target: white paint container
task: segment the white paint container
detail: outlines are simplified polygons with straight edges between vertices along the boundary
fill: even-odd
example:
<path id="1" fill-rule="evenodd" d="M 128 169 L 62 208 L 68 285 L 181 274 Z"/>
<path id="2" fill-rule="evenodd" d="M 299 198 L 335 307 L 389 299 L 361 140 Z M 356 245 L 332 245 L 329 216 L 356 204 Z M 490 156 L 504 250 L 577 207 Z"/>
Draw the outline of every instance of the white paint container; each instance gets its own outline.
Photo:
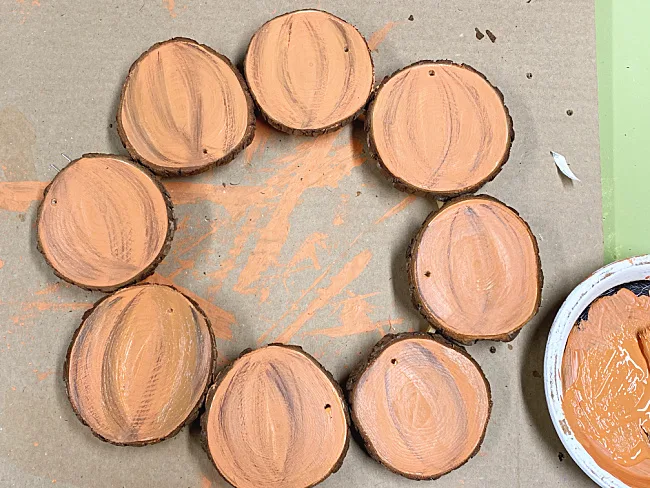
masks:
<path id="1" fill-rule="evenodd" d="M 627 488 L 626 484 L 598 466 L 593 459 L 576 439 L 567 421 L 562 407 L 563 393 L 561 367 L 568 336 L 578 318 L 589 305 L 604 292 L 619 285 L 640 280 L 650 280 L 650 255 L 644 255 L 609 264 L 598 270 L 574 289 L 565 301 L 556 316 L 550 331 L 545 352 L 544 371 L 545 392 L 549 410 L 553 424 L 566 450 L 578 465 L 595 483 L 604 488 Z"/>

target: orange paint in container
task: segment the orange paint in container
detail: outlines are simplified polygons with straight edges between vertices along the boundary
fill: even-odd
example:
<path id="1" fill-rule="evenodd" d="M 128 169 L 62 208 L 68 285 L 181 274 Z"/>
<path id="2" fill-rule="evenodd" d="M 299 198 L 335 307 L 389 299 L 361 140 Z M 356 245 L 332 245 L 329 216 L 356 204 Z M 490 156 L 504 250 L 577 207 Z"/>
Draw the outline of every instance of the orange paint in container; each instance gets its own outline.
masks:
<path id="1" fill-rule="evenodd" d="M 628 289 L 621 289 L 616 294 L 598 299 L 590 306 L 588 319 L 577 323 L 569 335 L 562 364 L 562 380 L 564 388 L 563 409 L 570 426 L 576 438 L 599 466 L 630 486 L 650 486 L 650 388 L 648 359 L 647 355 L 650 351 L 650 296 L 637 296 Z"/>

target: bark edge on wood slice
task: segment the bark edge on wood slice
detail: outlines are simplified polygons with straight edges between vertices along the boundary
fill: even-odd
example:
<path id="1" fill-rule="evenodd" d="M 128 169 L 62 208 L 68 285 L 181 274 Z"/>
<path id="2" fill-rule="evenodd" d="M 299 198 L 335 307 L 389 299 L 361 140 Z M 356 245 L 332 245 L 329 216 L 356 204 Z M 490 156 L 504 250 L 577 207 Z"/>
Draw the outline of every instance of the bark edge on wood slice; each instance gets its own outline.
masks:
<path id="1" fill-rule="evenodd" d="M 521 218 L 517 211 L 494 198 L 487 195 L 457 197 L 447 202 L 438 210 L 431 212 L 413 239 L 407 251 L 407 271 L 412 302 L 433 328 L 451 340 L 464 344 L 471 344 L 481 339 L 505 342 L 513 340 L 518 334 L 523 326 L 537 314 L 541 303 L 541 295 L 543 284 L 543 275 L 537 240 L 525 220 Z M 453 326 L 437 313 L 431 303 L 431 295 L 440 300 L 444 298 L 441 288 L 454 288 L 452 276 L 439 277 L 441 272 L 433 266 L 423 266 L 428 269 L 417 269 L 423 238 L 439 246 L 445 246 L 447 258 L 447 269 L 450 269 L 449 249 L 453 250 L 451 229 L 452 225 L 458 225 L 456 220 L 446 226 L 444 230 L 431 231 L 428 238 L 429 226 L 455 206 L 464 204 L 471 212 L 472 225 L 476 225 L 476 208 L 483 206 L 512 234 L 529 239 L 518 243 L 520 252 L 519 264 L 525 267 L 519 278 L 522 286 L 515 292 L 522 294 L 527 291 L 525 306 L 529 312 L 519 312 L 518 318 L 512 322 L 502 317 L 506 310 L 501 306 L 492 310 L 493 320 L 501 320 L 502 327 L 490 333 L 477 330 L 460 330 L 470 323 L 463 318 Z M 499 255 L 486 255 L 486 244 L 490 236 L 484 228 L 475 246 L 464 251 L 478 254 L 478 265 L 483 267 L 481 271 L 485 271 L 488 259 L 502 259 Z M 487 323 L 486 312 L 484 308 L 471 326 Z M 488 282 L 493 288 L 495 283 L 486 276 L 477 276 L 474 281 L 477 285 Z M 477 257 L 468 255 L 460 255 L 457 264 L 471 263 L 470 259 Z M 437 243 L 441 235 L 449 235 L 449 244 Z M 515 313 L 524 299 L 517 301 L 509 312 Z M 504 217 L 511 218 L 508 226 L 502 219 Z M 532 283 L 526 288 L 522 285 L 530 279 Z M 421 283 L 431 283 L 439 279 L 437 286 Z M 472 293 L 471 298 L 479 298 L 479 293 Z M 459 311 L 455 315 L 457 320 L 461 315 Z M 501 212 L 500 217 L 494 212 Z M 510 278 L 513 270 L 506 277 Z M 429 293 L 424 289 L 430 287 Z M 481 258 L 481 249 L 484 254 Z"/>
<path id="2" fill-rule="evenodd" d="M 189 425 L 197 418 L 211 382 L 215 375 L 217 359 L 217 352 L 215 340 L 210 321 L 197 303 L 172 286 L 166 285 L 145 283 L 122 289 L 97 301 L 94 306 L 83 315 L 81 324 L 74 333 L 67 352 L 63 370 L 63 379 L 70 404 L 76 416 L 82 424 L 88 427 L 94 436 L 101 440 L 117 446 L 143 446 L 161 442 L 176 435 L 185 425 Z M 85 336 L 93 331 L 84 332 L 84 328 L 98 311 L 102 311 L 104 307 L 121 306 L 114 301 L 125 300 L 118 295 L 137 293 L 123 309 L 118 319 L 124 319 L 127 312 L 134 313 L 134 303 L 144 289 L 151 290 L 167 290 L 173 293 L 174 299 L 178 299 L 181 305 L 186 306 L 190 316 L 184 318 L 193 320 L 196 330 L 204 329 L 199 337 L 204 353 L 209 353 L 210 357 L 204 358 L 204 363 L 199 370 L 205 377 L 193 392 L 196 402 L 188 402 L 184 409 L 188 415 L 181 415 L 173 425 L 167 426 L 164 432 L 159 432 L 156 436 L 144 439 L 132 439 L 110 435 L 105 431 L 100 432 L 96 423 L 85 416 L 80 401 L 80 396 L 75 394 L 80 383 L 70 377 L 75 369 L 73 356 L 79 341 L 85 340 Z M 135 413 L 144 415 L 151 406 L 151 397 L 143 402 L 148 408 L 141 408 Z M 139 431 L 142 427 L 143 420 L 136 417 L 130 419 Z M 166 314 L 178 313 L 178 310 L 166 309 L 171 302 L 165 299 Z M 169 394 L 169 403 L 175 400 L 174 396 L 179 392 L 175 390 Z M 151 395 L 151 381 L 144 389 Z M 102 376 L 106 353 L 102 360 L 102 370 L 98 374 Z M 107 339 L 114 337 L 115 327 Z M 109 398 L 108 392 L 102 390 L 102 394 Z M 116 359 L 127 359 L 119 354 Z M 106 407 L 102 399 L 102 408 Z M 154 373 L 159 377 L 159 371 Z M 200 359 L 197 355 L 197 364 Z M 122 417 L 124 421 L 130 420 Z M 133 380 L 133 375 L 128 379 Z"/>
<path id="3" fill-rule="evenodd" d="M 373 348 L 366 361 L 356 366 L 349 376 L 346 387 L 353 424 L 363 440 L 365 450 L 371 457 L 394 473 L 415 480 L 430 480 L 437 479 L 463 465 L 478 453 L 485 437 L 492 409 L 491 387 L 479 364 L 460 346 L 454 344 L 439 335 L 422 332 L 406 332 L 397 334 L 387 334 Z M 439 458 L 425 467 L 423 459 L 430 460 L 441 454 L 442 448 L 434 445 L 435 438 L 423 438 L 427 432 L 421 427 L 413 427 L 413 433 L 405 432 L 399 427 L 408 427 L 394 423 L 401 413 L 409 416 L 408 407 L 419 399 L 420 413 L 427 409 L 431 418 L 440 420 L 439 424 L 448 423 L 459 417 L 445 411 L 435 411 L 429 402 L 441 399 L 442 388 L 446 381 L 437 381 L 442 374 L 439 369 L 445 367 L 444 360 L 457 369 L 456 373 L 463 373 L 462 377 L 454 378 L 453 386 L 458 394 L 456 400 L 466 401 L 460 396 L 459 381 L 464 379 L 468 397 L 477 400 L 476 410 L 483 409 L 475 415 L 482 417 L 475 422 L 473 436 L 465 452 L 455 455 L 457 459 L 447 460 L 448 466 L 436 466 L 442 462 Z M 415 400 L 399 402 L 397 398 L 393 406 L 385 397 L 388 378 L 386 371 L 380 376 L 382 387 L 372 385 L 371 370 L 382 366 L 389 368 L 410 368 L 410 374 L 418 374 L 422 386 L 412 393 L 420 395 Z M 402 439 L 409 434 L 423 442 L 423 452 L 407 452 L 415 444 L 404 441 L 405 446 L 399 446 L 400 440 L 392 442 L 381 440 L 393 430 Z M 378 425 L 381 413 L 376 410 L 380 404 L 390 410 L 390 423 L 372 430 L 372 425 Z M 371 407 L 359 407 L 365 388 L 382 394 L 381 398 L 365 403 Z M 427 400 L 423 395 L 422 385 L 427 385 L 425 373 L 441 373 L 429 380 L 432 396 Z M 388 452 L 390 447 L 403 448 L 397 455 L 403 455 L 400 467 L 388 458 L 396 455 Z M 448 356 L 443 360 L 434 356 L 432 348 L 437 348 Z M 375 414 L 364 419 L 360 418 L 362 408 L 369 414 Z M 440 425 L 434 425 L 432 436 L 439 432 Z M 399 384 L 401 392 L 407 387 L 403 384 Z M 445 368 L 445 372 L 452 378 L 449 368 Z M 418 372 L 416 368 L 424 366 L 424 371 Z M 467 369 L 461 369 L 460 362 L 464 363 Z M 420 356 L 414 359 L 408 357 L 415 354 Z M 403 344 L 408 342 L 414 343 L 409 347 Z M 465 414 L 465 421 L 473 411 Z M 385 353 L 390 359 L 382 358 Z M 482 385 L 485 389 L 479 394 Z M 466 421 L 463 427 L 469 427 Z"/>
<path id="4" fill-rule="evenodd" d="M 228 58 L 208 46 L 186 37 L 175 37 L 168 40 L 154 44 L 133 63 L 123 84 L 116 119 L 118 133 L 123 145 L 132 157 L 160 176 L 179 176 L 196 174 L 231 161 L 252 142 L 255 131 L 254 105 L 243 76 Z M 213 69 L 204 78 L 209 76 L 206 88 L 199 90 L 196 81 L 202 79 L 193 72 L 191 76 L 177 68 L 173 68 L 169 76 L 175 76 L 182 80 L 185 99 L 179 102 L 185 110 L 191 104 L 195 121 L 184 121 L 190 125 L 194 124 L 193 134 L 183 134 L 181 130 L 161 130 L 156 141 L 152 140 L 153 127 L 162 118 L 169 117 L 171 126 L 176 127 L 176 119 L 185 115 L 171 114 L 173 108 L 167 92 L 161 93 L 165 88 L 164 74 L 157 73 L 163 86 L 153 93 L 149 85 L 142 88 L 148 91 L 148 105 L 162 105 L 165 113 L 152 117 L 150 109 L 138 109 L 144 113 L 131 115 L 132 121 L 127 114 L 129 110 L 127 91 L 132 92 L 134 84 L 144 84 L 145 80 L 138 80 L 137 72 L 144 63 L 149 63 L 153 54 L 161 49 L 185 49 L 180 55 L 186 57 L 191 54 L 198 54 L 194 64 L 194 71 L 205 65 Z M 201 97 L 213 96 L 212 110 L 206 112 Z M 230 127 L 234 132 L 228 140 L 221 136 L 222 129 Z M 225 98 L 227 102 L 221 112 L 215 114 L 217 102 Z M 145 115 L 150 117 L 145 127 L 140 119 Z M 155 66 L 145 66 L 149 72 L 156 72 Z M 217 68 L 221 70 L 219 79 L 213 71 Z M 210 132 L 205 132 L 208 122 L 212 125 Z M 173 140 L 177 141 L 175 147 L 168 148 Z M 183 155 L 172 154 L 173 149 Z M 220 86 L 221 92 L 215 92 Z"/>
<path id="5" fill-rule="evenodd" d="M 266 22 L 256 31 L 249 43 L 244 61 L 244 72 L 253 98 L 264 119 L 273 127 L 286 133 L 310 136 L 315 136 L 334 131 L 351 122 L 363 112 L 374 87 L 374 66 L 368 44 L 356 27 L 331 13 L 316 9 L 305 9 L 285 13 Z M 335 60 L 340 47 L 342 66 L 350 65 L 347 70 L 342 70 L 343 76 L 338 85 L 331 83 L 324 89 L 339 89 L 334 95 L 335 99 L 326 107 L 329 111 L 326 117 L 321 115 L 319 121 L 312 121 L 317 115 L 307 112 L 315 105 L 304 107 L 305 103 L 297 98 L 297 91 L 289 89 L 278 80 L 275 71 L 265 74 L 266 81 L 261 78 L 260 70 L 255 67 L 255 55 L 261 56 L 264 40 L 258 40 L 263 33 L 270 37 L 269 31 L 277 30 L 271 42 L 273 47 L 287 44 L 287 49 L 284 53 L 288 60 L 291 35 L 298 36 L 302 33 L 293 26 L 293 20 L 303 15 L 310 15 L 331 22 L 333 29 L 320 29 L 320 35 L 328 33 L 334 41 L 342 43 L 336 50 L 329 52 L 324 59 Z M 274 96 L 266 96 L 263 91 L 271 85 L 268 80 L 272 74 L 272 81 L 280 87 Z M 306 43 L 302 43 L 300 55 L 304 56 L 307 50 L 314 58 L 317 54 L 317 48 L 306 50 Z M 360 86 L 350 90 L 350 79 L 353 75 L 358 77 Z M 292 109 L 301 108 L 302 113 L 296 114 L 287 113 L 287 104 Z M 341 102 L 351 98 L 345 111 L 340 109 Z M 291 22 L 287 31 L 283 31 L 284 25 L 276 25 L 287 21 Z M 308 89 L 309 97 L 313 96 L 315 88 Z M 277 103 L 283 94 L 284 104 Z M 356 63 L 351 70 L 350 58 Z M 283 71 L 288 79 L 292 74 Z M 275 106 L 271 106 L 271 100 L 275 100 Z M 304 67 L 304 58 L 300 64 Z"/>
<path id="6" fill-rule="evenodd" d="M 221 430 L 214 431 L 215 401 L 219 401 L 218 410 L 221 414 L 226 410 L 223 404 L 224 395 L 220 394 L 217 400 L 217 392 L 226 380 L 229 392 L 235 382 L 242 383 L 243 378 L 230 377 L 230 373 L 238 372 L 242 365 L 250 367 L 256 354 L 276 350 L 276 358 L 288 354 L 291 361 L 305 361 L 299 371 L 306 371 L 310 366 L 315 367 L 310 374 L 315 383 L 321 382 L 319 386 L 329 390 L 327 397 L 331 397 L 323 407 L 315 399 L 312 403 L 318 403 L 317 407 L 337 423 L 335 429 L 340 430 L 332 436 L 343 436 L 342 440 L 338 438 L 330 439 L 338 443 L 334 458 L 327 460 L 327 469 L 313 476 L 302 476 L 306 479 L 293 480 L 293 483 L 300 481 L 307 484 L 291 484 L 297 488 L 307 488 L 317 485 L 339 470 L 347 453 L 350 440 L 350 421 L 348 409 L 343 391 L 331 374 L 314 358 L 299 346 L 273 343 L 258 349 L 245 349 L 237 358 L 218 374 L 214 384 L 209 388 L 206 399 L 205 411 L 201 417 L 201 433 L 203 447 L 212 463 L 223 478 L 237 488 L 244 488 L 256 486 L 273 487 L 288 486 L 281 481 L 266 479 L 267 484 L 259 485 L 249 479 L 247 483 L 241 483 L 241 472 L 246 468 L 242 467 L 233 476 L 232 470 L 237 471 L 231 466 L 223 466 L 225 457 L 222 452 L 218 457 L 211 451 L 210 438 L 219 434 L 219 440 L 222 440 Z M 280 391 L 282 398 L 278 403 L 287 403 L 287 397 L 293 388 L 285 383 L 282 373 L 272 361 L 266 360 L 266 364 L 272 364 L 273 377 L 267 375 L 267 381 L 271 381 Z M 253 468 L 248 466 L 247 476 L 254 472 Z M 251 459 L 253 456 L 239 456 L 239 459 Z M 240 407 L 239 420 L 243 417 Z M 261 471 L 260 476 L 269 474 Z M 261 359 L 258 363 L 263 364 L 265 360 Z M 302 474 L 297 472 L 293 478 Z M 260 390 L 258 383 L 256 393 Z M 302 429 L 296 432 L 305 433 Z M 315 410 L 314 415 L 320 413 Z M 230 456 L 235 456 L 231 451 Z"/>
<path id="7" fill-rule="evenodd" d="M 84 289 L 111 292 L 142 280 L 151 275 L 170 249 L 176 225 L 171 199 L 165 187 L 148 169 L 125 157 L 109 154 L 89 153 L 71 162 L 56 175 L 43 192 L 44 197 L 37 211 L 37 248 L 57 277 Z M 106 242 L 95 240 L 95 263 L 88 259 L 83 263 L 84 250 L 94 243 L 92 235 L 98 236 L 96 231 L 79 236 L 68 236 L 68 240 L 60 240 L 65 236 L 54 237 L 45 227 L 50 220 L 64 220 L 69 224 L 71 220 L 70 215 L 75 209 L 69 209 L 67 214 L 62 217 L 50 216 L 54 206 L 60 208 L 68 200 L 59 196 L 58 186 L 65 178 L 73 178 L 73 172 L 78 172 L 82 180 L 78 184 L 83 191 L 75 191 L 70 197 L 77 202 L 87 200 L 84 212 L 89 213 L 91 201 L 95 203 L 104 195 L 106 207 L 102 210 L 95 208 L 96 215 L 116 218 L 119 222 L 118 228 L 105 220 Z M 98 245 L 107 245 L 110 236 L 124 229 L 128 213 L 123 205 L 132 197 L 139 197 L 143 206 L 137 214 L 138 221 L 130 229 L 142 230 L 150 227 L 147 232 L 141 231 L 140 241 L 133 243 L 143 247 L 141 259 L 145 262 L 133 263 L 114 255 L 111 249 L 104 249 L 104 255 L 99 255 Z M 99 167 L 103 162 L 113 164 L 110 170 L 112 174 L 99 182 L 95 167 Z M 104 188 L 119 183 L 127 186 L 121 190 L 109 192 Z M 107 277 L 106 271 L 110 266 L 110 260 L 114 260 L 113 278 Z M 85 264 L 86 269 L 76 270 L 70 269 L 74 263 Z M 158 213 L 153 224 L 146 222 L 152 212 Z M 127 235 L 119 235 L 122 244 L 136 232 L 132 232 Z M 155 249 L 149 249 L 151 234 L 155 235 Z M 64 250 L 71 245 L 82 246 L 70 251 Z M 91 185 L 97 186 L 101 187 L 93 191 Z M 113 215 L 105 209 L 114 209 Z M 111 193 L 115 198 L 107 200 Z M 132 170 L 131 176 L 125 173 Z"/>
<path id="8" fill-rule="evenodd" d="M 445 199 L 476 191 L 482 186 L 496 177 L 508 159 L 515 136 L 512 119 L 501 91 L 487 80 L 483 74 L 467 64 L 461 64 L 448 60 L 422 60 L 405 67 L 384 78 L 372 95 L 367 112 L 365 126 L 369 151 L 383 173 L 397 189 L 411 193 L 427 195 Z M 387 154 L 387 143 L 375 136 L 375 127 L 381 123 L 375 119 L 378 102 L 383 102 L 383 94 L 398 80 L 406 81 L 407 74 L 413 74 L 413 83 L 418 75 L 426 81 L 431 81 L 440 84 L 443 77 L 454 80 L 460 88 L 466 103 L 471 103 L 469 114 L 471 124 L 464 123 L 457 115 L 453 121 L 448 113 L 449 119 L 457 124 L 457 130 L 463 131 L 463 127 L 474 127 L 481 122 L 479 112 L 486 112 L 486 103 L 489 102 L 495 122 L 502 126 L 499 131 L 500 140 L 498 144 L 492 141 L 471 145 L 457 143 L 454 147 L 448 137 L 433 147 L 431 142 L 441 138 L 434 134 L 446 135 L 440 129 L 441 124 L 432 123 L 432 114 L 440 113 L 440 118 L 446 114 L 434 107 L 449 106 L 448 97 L 428 100 L 432 106 L 429 110 L 421 109 L 421 113 L 426 113 L 427 118 L 418 125 L 424 140 L 424 148 L 415 147 L 416 158 L 412 158 L 396 155 L 405 153 L 405 148 L 396 147 L 392 150 L 393 154 Z M 466 87 L 461 84 L 459 73 L 466 77 L 465 82 L 473 83 L 472 89 L 478 93 L 479 88 L 483 90 L 484 104 L 476 108 L 476 100 L 470 101 L 473 97 Z M 423 177 L 406 176 L 398 163 L 411 164 L 414 159 L 419 159 L 419 165 L 414 168 L 427 178 L 427 182 L 420 181 Z M 483 152 L 496 151 L 497 155 L 489 155 L 486 170 L 477 175 L 472 175 L 473 170 L 468 166 L 475 166 Z M 457 169 L 459 163 L 464 165 L 462 182 L 459 175 L 447 175 L 445 184 L 429 182 L 435 176 L 440 179 L 446 175 L 441 169 Z M 418 114 L 413 109 L 414 104 L 406 103 L 401 112 L 404 117 Z M 417 155 L 436 148 L 440 153 L 435 161 L 429 162 L 430 157 Z M 384 128 L 384 133 L 395 137 L 399 134 L 394 125 L 395 121 L 391 120 L 391 128 Z M 468 155 L 454 154 L 469 147 L 471 151 Z M 430 127 L 435 133 L 421 132 Z M 492 124 L 488 135 L 494 137 Z M 401 108 L 395 102 L 395 113 Z M 435 170 L 430 169 L 434 163 L 438 166 Z M 456 96 L 456 102 L 462 98 Z M 449 154 L 452 149 L 455 153 Z"/>

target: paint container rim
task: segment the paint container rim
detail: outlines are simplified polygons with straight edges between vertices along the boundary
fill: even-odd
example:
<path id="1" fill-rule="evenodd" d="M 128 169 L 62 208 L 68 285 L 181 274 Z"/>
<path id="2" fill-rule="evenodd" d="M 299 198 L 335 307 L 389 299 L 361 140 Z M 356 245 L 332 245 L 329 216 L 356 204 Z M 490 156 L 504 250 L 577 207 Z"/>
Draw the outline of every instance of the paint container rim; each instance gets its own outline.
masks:
<path id="1" fill-rule="evenodd" d="M 599 466 L 575 437 L 564 414 L 562 403 L 563 394 L 561 368 L 564 353 L 569 334 L 582 312 L 598 297 L 605 292 L 619 285 L 640 280 L 650 280 L 650 254 L 634 257 L 611 263 L 596 271 L 574 289 L 565 300 L 554 319 L 547 341 L 544 362 L 544 382 L 546 399 L 553 425 L 566 450 L 579 467 L 599 486 L 605 488 L 629 488 L 629 486 Z"/>

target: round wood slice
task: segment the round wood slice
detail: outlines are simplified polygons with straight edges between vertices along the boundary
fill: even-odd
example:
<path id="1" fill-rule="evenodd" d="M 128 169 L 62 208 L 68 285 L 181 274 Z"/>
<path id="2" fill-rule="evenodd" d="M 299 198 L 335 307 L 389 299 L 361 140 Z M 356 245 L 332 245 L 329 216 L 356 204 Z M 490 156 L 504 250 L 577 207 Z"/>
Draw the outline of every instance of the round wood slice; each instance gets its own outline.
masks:
<path id="1" fill-rule="evenodd" d="M 77 416 L 98 437 L 113 444 L 138 446 L 156 443 L 173 436 L 185 425 L 195 419 L 211 380 L 217 353 L 209 321 L 198 305 L 172 287 L 154 284 L 142 284 L 123 289 L 101 300 L 85 316 L 74 336 L 68 351 L 64 376 L 70 401 Z"/>
<path id="2" fill-rule="evenodd" d="M 361 113 L 367 102 L 374 84 L 374 69 L 369 49 L 365 40 L 355 27 L 335 16 L 319 10 L 301 10 L 279 16 L 265 23 L 252 37 L 245 59 L 244 72 L 254 99 L 267 121 L 277 129 L 290 133 L 309 135 L 318 135 L 335 130 L 350 122 Z"/>
<path id="3" fill-rule="evenodd" d="M 370 455 L 393 472 L 412 479 L 435 479 L 461 466 L 477 453 L 484 438 L 492 406 L 490 387 L 479 365 L 460 347 L 453 345 L 440 337 L 424 333 L 404 333 L 399 335 L 387 334 L 374 348 L 368 360 L 353 372 L 348 382 L 349 396 L 353 422 L 360 434 Z"/>
<path id="4" fill-rule="evenodd" d="M 528 225 L 514 210 L 493 198 L 484 195 L 458 198 L 449 202 L 429 216 L 412 242 L 407 258 L 412 297 L 416 306 L 428 321 L 444 335 L 461 343 L 471 343 L 479 339 L 506 341 L 514 339 L 520 330 L 537 312 L 540 304 L 543 279 L 537 243 Z"/>
<path id="5" fill-rule="evenodd" d="M 44 199 L 39 208 L 37 225 L 39 249 L 59 277 L 83 288 L 110 291 L 140 280 L 151 274 L 169 250 L 175 227 L 171 200 L 158 180 L 140 165 L 119 156 L 96 154 L 86 154 L 60 171 L 44 192 Z"/>
<path id="6" fill-rule="evenodd" d="M 208 393 L 205 413 L 202 420 L 205 447 L 216 468 L 227 481 L 238 488 L 252 488 L 287 487 L 304 488 L 314 486 L 339 469 L 347 452 L 349 440 L 349 419 L 342 391 L 330 374 L 311 356 L 298 347 L 278 344 L 272 344 L 261 349 L 244 351 L 234 363 L 220 374 Z"/>
<path id="7" fill-rule="evenodd" d="M 422 61 L 401 69 L 384 80 L 376 92 L 368 110 L 366 121 L 369 149 L 398 189 L 418 193 L 430 193 L 444 198 L 475 191 L 485 183 L 494 178 L 508 158 L 514 135 L 511 119 L 500 91 L 489 83 L 483 75 L 467 65 L 459 65 L 449 61 Z"/>
<path id="8" fill-rule="evenodd" d="M 228 163 L 253 140 L 255 125 L 253 104 L 242 76 L 227 58 L 208 47 L 186 38 L 175 38 L 154 45 L 133 64 L 123 86 L 117 120 L 118 131 L 124 145 L 131 155 L 158 174 L 165 176 L 196 174 L 213 166 Z"/>

